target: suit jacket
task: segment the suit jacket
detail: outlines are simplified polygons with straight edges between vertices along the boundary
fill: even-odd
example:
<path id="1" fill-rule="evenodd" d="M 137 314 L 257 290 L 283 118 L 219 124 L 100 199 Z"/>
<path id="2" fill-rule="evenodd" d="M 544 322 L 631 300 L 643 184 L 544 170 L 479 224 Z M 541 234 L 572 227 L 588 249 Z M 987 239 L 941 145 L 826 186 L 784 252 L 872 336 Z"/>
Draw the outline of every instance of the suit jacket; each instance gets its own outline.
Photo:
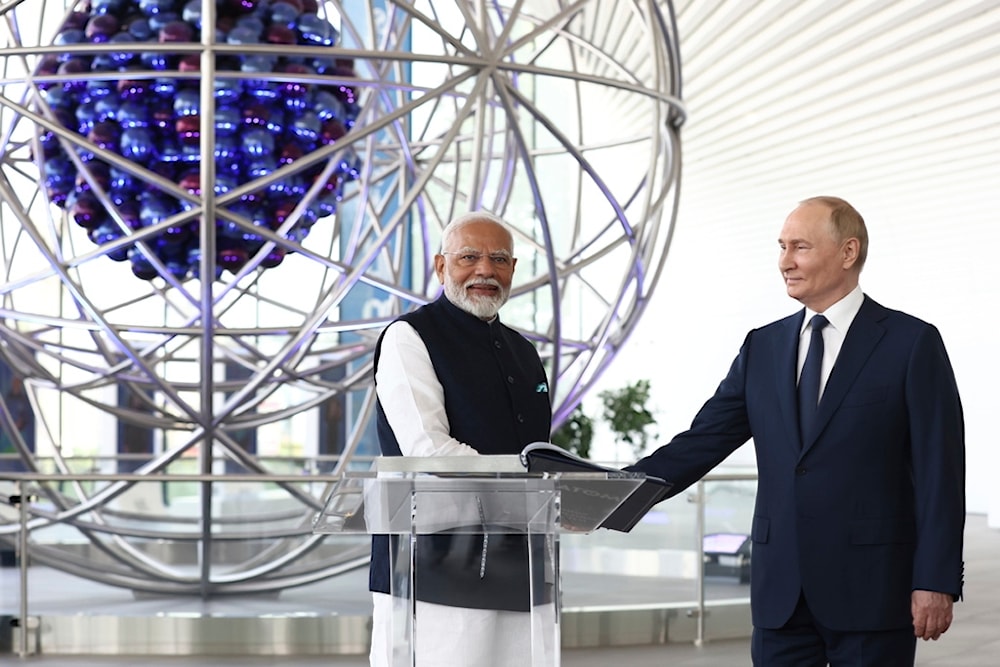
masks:
<path id="1" fill-rule="evenodd" d="M 675 493 L 693 484 L 751 436 L 755 444 L 759 481 L 752 528 L 751 603 L 754 626 L 778 629 L 788 620 L 802 592 L 816 618 L 825 626 L 839 631 L 877 631 L 911 626 L 910 597 L 915 588 L 961 595 L 965 502 L 964 421 L 957 386 L 940 334 L 935 327 L 912 316 L 885 308 L 867 297 L 846 335 L 820 401 L 813 432 L 800 437 L 796 401 L 797 349 L 804 311 L 749 332 L 725 379 L 699 412 L 690 429 L 629 468 L 673 480 Z"/>

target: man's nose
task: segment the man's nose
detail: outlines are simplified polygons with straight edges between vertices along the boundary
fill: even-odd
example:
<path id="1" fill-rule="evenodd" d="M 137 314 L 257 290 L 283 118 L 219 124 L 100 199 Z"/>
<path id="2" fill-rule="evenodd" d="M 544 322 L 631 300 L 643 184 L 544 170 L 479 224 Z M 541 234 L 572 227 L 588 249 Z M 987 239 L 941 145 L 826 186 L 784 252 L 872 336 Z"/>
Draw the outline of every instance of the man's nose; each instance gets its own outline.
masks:
<path id="1" fill-rule="evenodd" d="M 494 264 L 490 256 L 485 254 L 480 256 L 474 265 L 475 271 L 478 275 L 492 275 L 495 270 Z"/>
<path id="2" fill-rule="evenodd" d="M 793 267 L 794 263 L 791 258 L 791 254 L 783 250 L 779 252 L 778 266 L 779 265 L 779 270 L 783 271 L 787 270 Z"/>

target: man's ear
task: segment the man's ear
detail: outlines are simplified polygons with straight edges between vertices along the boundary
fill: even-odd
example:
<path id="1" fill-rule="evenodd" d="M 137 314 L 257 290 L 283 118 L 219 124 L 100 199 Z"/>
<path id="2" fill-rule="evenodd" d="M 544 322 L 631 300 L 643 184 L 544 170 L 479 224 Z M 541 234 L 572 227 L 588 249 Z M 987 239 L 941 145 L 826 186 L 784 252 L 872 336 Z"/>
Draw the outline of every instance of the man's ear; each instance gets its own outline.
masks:
<path id="1" fill-rule="evenodd" d="M 445 257 L 439 253 L 434 256 L 434 264 L 435 272 L 439 280 L 440 284 L 444 284 L 444 277 Z"/>
<path id="2" fill-rule="evenodd" d="M 852 268 L 856 263 L 859 257 L 860 243 L 857 238 L 851 237 L 845 241 L 842 248 L 843 256 L 843 265 L 845 269 Z"/>

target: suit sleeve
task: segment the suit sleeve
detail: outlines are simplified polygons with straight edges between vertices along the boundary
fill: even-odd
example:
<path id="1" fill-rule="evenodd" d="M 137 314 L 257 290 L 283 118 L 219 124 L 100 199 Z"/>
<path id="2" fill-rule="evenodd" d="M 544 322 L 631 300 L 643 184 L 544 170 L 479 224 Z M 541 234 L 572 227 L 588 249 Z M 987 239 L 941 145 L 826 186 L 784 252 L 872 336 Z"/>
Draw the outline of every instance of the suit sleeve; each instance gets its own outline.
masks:
<path id="1" fill-rule="evenodd" d="M 727 375 L 720 384 L 714 394 L 697 413 L 689 429 L 677 435 L 669 442 L 625 469 L 642 472 L 668 480 L 674 484 L 670 495 L 675 495 L 698 481 L 751 437 L 746 400 L 746 368 L 751 349 L 752 331 L 744 341 L 738 356 L 733 362 Z"/>
<path id="2" fill-rule="evenodd" d="M 965 456 L 963 411 L 953 371 L 942 340 L 936 328 L 928 326 L 915 345 L 909 362 L 906 385 L 907 404 L 910 424 L 917 532 L 917 540 L 914 563 L 913 588 L 948 593 L 957 598 L 961 596 L 963 563 L 962 558 L 965 511 Z"/>

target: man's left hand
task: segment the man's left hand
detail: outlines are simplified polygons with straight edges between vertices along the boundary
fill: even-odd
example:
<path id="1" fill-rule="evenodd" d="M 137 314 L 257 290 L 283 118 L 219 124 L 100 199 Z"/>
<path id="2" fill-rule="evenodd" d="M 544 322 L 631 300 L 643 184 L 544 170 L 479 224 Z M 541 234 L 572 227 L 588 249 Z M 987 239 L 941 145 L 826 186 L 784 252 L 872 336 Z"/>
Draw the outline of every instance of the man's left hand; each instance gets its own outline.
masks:
<path id="1" fill-rule="evenodd" d="M 914 633 L 917 638 L 936 640 L 949 628 L 953 619 L 953 599 L 951 595 L 943 593 L 923 590 L 913 590 L 911 597 L 911 611 L 913 619 Z"/>

